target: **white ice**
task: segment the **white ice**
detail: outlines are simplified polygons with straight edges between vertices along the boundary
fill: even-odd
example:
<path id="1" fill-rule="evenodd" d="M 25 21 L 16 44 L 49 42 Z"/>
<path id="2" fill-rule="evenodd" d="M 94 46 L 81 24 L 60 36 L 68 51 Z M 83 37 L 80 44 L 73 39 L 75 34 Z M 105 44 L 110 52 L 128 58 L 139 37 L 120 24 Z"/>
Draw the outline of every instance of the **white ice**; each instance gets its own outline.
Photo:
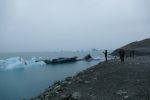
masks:
<path id="1" fill-rule="evenodd" d="M 14 57 L 4 60 L 0 60 L 0 68 L 9 69 L 22 68 L 36 66 L 40 66 L 46 64 L 42 61 L 38 61 L 38 62 L 35 61 L 42 59 L 40 58 L 33 57 L 29 60 L 24 60 L 23 58 L 19 57 Z"/>

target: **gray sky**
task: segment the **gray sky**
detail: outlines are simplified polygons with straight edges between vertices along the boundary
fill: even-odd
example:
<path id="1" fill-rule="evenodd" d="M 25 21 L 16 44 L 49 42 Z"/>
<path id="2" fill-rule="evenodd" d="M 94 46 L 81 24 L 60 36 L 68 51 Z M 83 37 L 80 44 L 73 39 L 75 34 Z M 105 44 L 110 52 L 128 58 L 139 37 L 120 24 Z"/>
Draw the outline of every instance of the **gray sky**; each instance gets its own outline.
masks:
<path id="1" fill-rule="evenodd" d="M 150 0 L 0 0 L 0 52 L 16 52 L 45 51 L 72 50 L 89 49 L 93 48 L 104 49 L 114 49 L 133 41 L 139 40 L 150 37 Z"/>

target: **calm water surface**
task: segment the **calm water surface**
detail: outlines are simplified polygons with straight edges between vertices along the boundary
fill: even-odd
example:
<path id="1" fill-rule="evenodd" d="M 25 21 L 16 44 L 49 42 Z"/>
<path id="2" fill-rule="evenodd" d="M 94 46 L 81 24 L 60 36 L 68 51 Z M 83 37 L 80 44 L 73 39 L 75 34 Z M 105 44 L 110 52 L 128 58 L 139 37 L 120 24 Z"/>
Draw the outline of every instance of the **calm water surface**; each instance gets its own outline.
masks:
<path id="1" fill-rule="evenodd" d="M 24 98 L 28 99 L 41 93 L 50 85 L 55 81 L 64 79 L 65 77 L 72 76 L 79 72 L 88 68 L 102 61 L 103 60 L 99 60 L 95 61 L 88 62 L 84 61 L 81 61 L 73 63 L 66 64 L 52 65 L 35 66 L 26 68 L 19 68 L 15 69 L 7 70 L 0 69 L 0 100 L 19 100 L 23 98 Z M 70 57 L 75 56 L 82 57 L 89 53 L 94 57 L 99 57 L 103 58 L 103 56 L 101 52 L 99 51 L 96 51 L 92 52 L 67 52 L 39 53 L 21 53 L 5 54 L 1 54 L 1 60 L 4 59 L 17 56 L 25 58 L 25 59 L 29 59 L 34 56 L 41 57 L 49 58 L 66 57 Z"/>

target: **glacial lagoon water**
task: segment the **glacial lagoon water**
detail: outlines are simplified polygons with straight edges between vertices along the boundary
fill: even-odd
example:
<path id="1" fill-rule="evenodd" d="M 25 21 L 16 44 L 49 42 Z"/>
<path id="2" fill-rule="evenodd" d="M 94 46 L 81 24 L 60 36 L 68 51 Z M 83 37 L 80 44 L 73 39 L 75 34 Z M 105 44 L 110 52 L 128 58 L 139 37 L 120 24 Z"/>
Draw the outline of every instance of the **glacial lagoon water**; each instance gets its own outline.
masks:
<path id="1" fill-rule="evenodd" d="M 31 65 L 27 67 L 22 67 L 22 65 L 17 66 L 19 67 L 14 67 L 14 65 L 9 69 L 5 69 L 6 66 L 3 66 L 3 64 L 0 64 L 0 100 L 19 100 L 24 99 L 22 98 L 28 99 L 32 97 L 36 96 L 41 93 L 56 80 L 62 80 L 66 78 L 64 77 L 72 76 L 83 70 L 84 70 L 92 66 L 97 64 L 102 61 L 104 57 L 101 51 L 88 51 L 86 52 L 55 52 L 35 53 L 12 53 L 0 54 L 0 60 L 3 61 L 6 59 L 14 57 L 20 57 L 28 61 L 34 56 L 43 58 L 44 59 L 49 59 L 61 57 L 68 57 L 77 56 L 80 58 L 81 58 L 90 53 L 93 57 L 98 58 L 96 57 L 101 58 L 100 60 L 96 60 L 88 62 L 84 61 L 80 61 L 72 63 L 65 64 L 51 65 L 42 64 L 38 64 L 35 66 Z"/>

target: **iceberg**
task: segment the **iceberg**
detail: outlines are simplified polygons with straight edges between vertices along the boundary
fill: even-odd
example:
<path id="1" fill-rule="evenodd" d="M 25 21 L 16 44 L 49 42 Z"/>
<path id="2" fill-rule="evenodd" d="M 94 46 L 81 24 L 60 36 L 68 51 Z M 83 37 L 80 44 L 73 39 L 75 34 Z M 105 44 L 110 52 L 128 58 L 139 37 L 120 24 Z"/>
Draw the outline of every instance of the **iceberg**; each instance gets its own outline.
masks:
<path id="1" fill-rule="evenodd" d="M 12 57 L 10 58 L 9 58 L 5 60 L 0 60 L 0 68 L 8 69 L 23 68 L 35 66 L 41 66 L 46 64 L 42 61 L 35 62 L 40 59 L 42 58 L 39 58 L 33 57 L 29 60 L 26 60 L 20 57 Z"/>

